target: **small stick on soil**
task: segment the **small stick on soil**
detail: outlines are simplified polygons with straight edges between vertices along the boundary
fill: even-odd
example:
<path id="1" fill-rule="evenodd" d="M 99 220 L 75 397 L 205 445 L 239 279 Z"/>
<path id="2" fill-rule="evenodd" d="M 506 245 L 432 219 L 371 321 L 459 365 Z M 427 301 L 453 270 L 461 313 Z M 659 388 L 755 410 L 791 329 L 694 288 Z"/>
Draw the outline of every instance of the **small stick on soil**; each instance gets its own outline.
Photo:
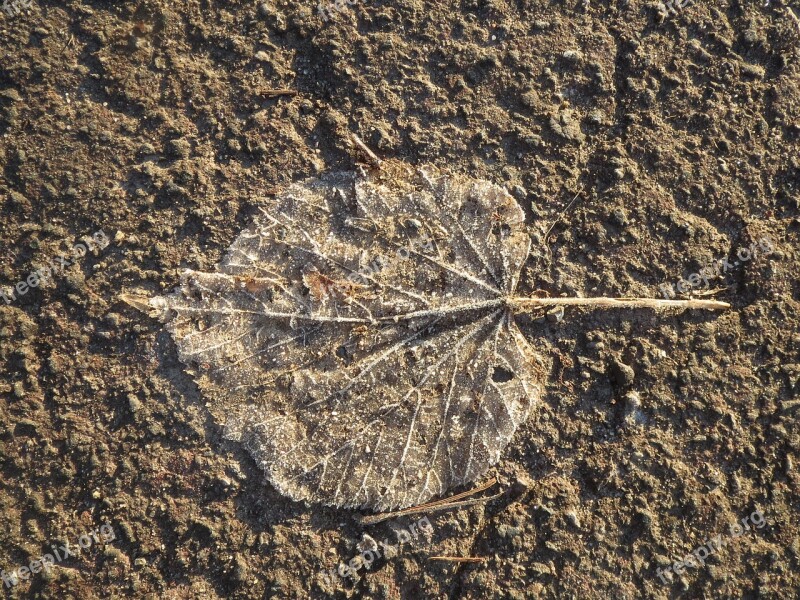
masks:
<path id="1" fill-rule="evenodd" d="M 119 300 L 146 314 L 152 313 L 152 308 L 149 303 L 149 298 L 146 296 L 138 294 L 129 294 L 123 293 L 118 296 Z"/>
<path id="2" fill-rule="evenodd" d="M 549 235 L 552 231 L 556 224 L 560 221 L 563 216 L 575 202 L 583 191 L 582 187 L 576 194 L 567 206 L 561 211 L 557 217 L 553 222 L 545 234 L 544 239 L 545 244 L 547 243 L 547 239 Z"/>
<path id="3" fill-rule="evenodd" d="M 275 89 L 263 90 L 259 93 L 262 95 L 269 98 L 281 96 L 295 96 L 299 94 L 296 90 L 281 88 L 279 89 Z"/>
<path id="4" fill-rule="evenodd" d="M 433 556 L 428 558 L 428 560 L 435 560 L 451 562 L 464 563 L 481 563 L 486 562 L 487 558 L 483 557 L 466 557 L 444 556 Z"/>
<path id="5" fill-rule="evenodd" d="M 376 167 L 380 167 L 382 161 L 375 153 L 370 150 L 362 140 L 355 134 L 351 134 L 351 138 L 355 144 L 366 156 L 371 164 Z"/>
<path id="6" fill-rule="evenodd" d="M 358 522 L 365 525 L 370 525 L 379 523 L 392 518 L 423 512 L 431 512 L 473 505 L 482 502 L 486 502 L 499 497 L 502 493 L 497 494 L 492 496 L 461 501 L 461 499 L 482 492 L 498 483 L 497 478 L 493 479 L 477 488 L 446 498 L 432 502 L 401 510 L 373 515 L 362 515 L 355 518 Z"/>
<path id="7" fill-rule="evenodd" d="M 548 265 L 552 262 L 552 250 L 548 242 L 549 235 L 564 215 L 576 201 L 583 191 L 583 187 L 581 187 L 574 197 L 562 211 L 558 215 L 547 230 L 543 239 L 544 246 L 548 255 L 547 261 Z"/>

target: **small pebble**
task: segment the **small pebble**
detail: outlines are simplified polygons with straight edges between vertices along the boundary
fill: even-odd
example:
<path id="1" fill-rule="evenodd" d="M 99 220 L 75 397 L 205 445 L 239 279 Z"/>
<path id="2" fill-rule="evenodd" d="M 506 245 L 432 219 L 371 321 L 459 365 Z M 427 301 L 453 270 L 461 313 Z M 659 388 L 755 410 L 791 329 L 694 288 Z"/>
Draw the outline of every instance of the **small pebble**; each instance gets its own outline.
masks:
<path id="1" fill-rule="evenodd" d="M 632 390 L 625 395 L 625 418 L 626 422 L 631 423 L 635 422 L 636 413 L 641 404 L 640 396 L 637 392 Z"/>
<path id="2" fill-rule="evenodd" d="M 166 151 L 169 156 L 180 158 L 184 158 L 188 157 L 191 151 L 191 145 L 186 139 L 176 139 L 174 140 L 170 140 L 166 145 Z"/>
<path id="3" fill-rule="evenodd" d="M 635 372 L 631 367 L 615 359 L 609 367 L 609 375 L 613 383 L 619 387 L 628 387 L 633 384 L 635 377 Z"/>
<path id="4" fill-rule="evenodd" d="M 577 515 L 574 511 L 568 511 L 563 514 L 568 523 L 577 528 L 580 528 L 581 524 L 579 519 Z"/>

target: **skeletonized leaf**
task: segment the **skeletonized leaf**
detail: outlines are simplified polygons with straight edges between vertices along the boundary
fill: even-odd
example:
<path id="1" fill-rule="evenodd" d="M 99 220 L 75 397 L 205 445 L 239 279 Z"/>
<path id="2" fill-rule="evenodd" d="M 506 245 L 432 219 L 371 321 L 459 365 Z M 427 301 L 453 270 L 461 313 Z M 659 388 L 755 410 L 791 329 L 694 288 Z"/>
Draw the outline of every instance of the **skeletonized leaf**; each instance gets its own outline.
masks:
<path id="1" fill-rule="evenodd" d="M 168 323 L 183 362 L 199 370 L 198 382 L 229 437 L 245 444 L 277 489 L 289 496 L 331 505 L 382 510 L 412 506 L 479 477 L 495 462 L 542 392 L 543 366 L 516 327 L 507 301 L 513 294 L 530 244 L 519 205 L 502 189 L 487 182 L 443 175 L 431 167 L 416 169 L 388 160 L 380 170 L 367 174 L 337 173 L 295 184 L 278 196 L 238 238 L 214 273 L 186 272 L 176 293 L 150 301 Z"/>

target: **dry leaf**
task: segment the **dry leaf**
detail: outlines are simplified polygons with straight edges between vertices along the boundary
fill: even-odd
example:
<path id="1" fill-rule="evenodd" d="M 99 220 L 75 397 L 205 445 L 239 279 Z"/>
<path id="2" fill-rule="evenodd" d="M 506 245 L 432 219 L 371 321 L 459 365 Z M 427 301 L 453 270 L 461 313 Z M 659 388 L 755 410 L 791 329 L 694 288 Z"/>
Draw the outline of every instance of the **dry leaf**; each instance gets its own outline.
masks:
<path id="1" fill-rule="evenodd" d="M 198 369 L 198 381 L 216 418 L 226 424 L 226 435 L 245 444 L 276 488 L 290 497 L 339 506 L 384 510 L 420 504 L 456 485 L 471 483 L 493 465 L 542 392 L 543 366 L 515 325 L 510 304 L 530 244 L 519 205 L 503 189 L 487 182 L 443 175 L 431 167 L 416 169 L 388 160 L 370 174 L 336 173 L 293 185 L 274 199 L 250 228 L 242 232 L 214 273 L 187 272 L 175 294 L 150 300 L 175 338 L 182 361 Z"/>

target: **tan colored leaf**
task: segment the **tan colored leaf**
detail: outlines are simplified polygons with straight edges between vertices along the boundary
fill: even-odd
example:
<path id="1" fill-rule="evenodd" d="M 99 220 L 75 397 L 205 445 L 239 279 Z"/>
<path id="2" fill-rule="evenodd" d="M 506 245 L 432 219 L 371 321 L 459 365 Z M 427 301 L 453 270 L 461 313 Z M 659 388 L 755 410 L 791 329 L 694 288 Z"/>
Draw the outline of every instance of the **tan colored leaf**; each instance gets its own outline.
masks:
<path id="1" fill-rule="evenodd" d="M 150 301 L 160 309 L 178 346 L 182 361 L 202 371 L 198 381 L 228 436 L 245 444 L 278 490 L 292 497 L 340 506 L 390 509 L 418 504 L 481 476 L 499 457 L 541 393 L 543 367 L 517 329 L 506 301 L 513 294 L 529 245 L 521 209 L 503 189 L 486 182 L 443 176 L 430 167 L 417 170 L 388 161 L 379 172 L 363 176 L 352 173 L 332 174 L 291 186 L 235 241 L 215 273 L 186 272 L 177 293 Z"/>

